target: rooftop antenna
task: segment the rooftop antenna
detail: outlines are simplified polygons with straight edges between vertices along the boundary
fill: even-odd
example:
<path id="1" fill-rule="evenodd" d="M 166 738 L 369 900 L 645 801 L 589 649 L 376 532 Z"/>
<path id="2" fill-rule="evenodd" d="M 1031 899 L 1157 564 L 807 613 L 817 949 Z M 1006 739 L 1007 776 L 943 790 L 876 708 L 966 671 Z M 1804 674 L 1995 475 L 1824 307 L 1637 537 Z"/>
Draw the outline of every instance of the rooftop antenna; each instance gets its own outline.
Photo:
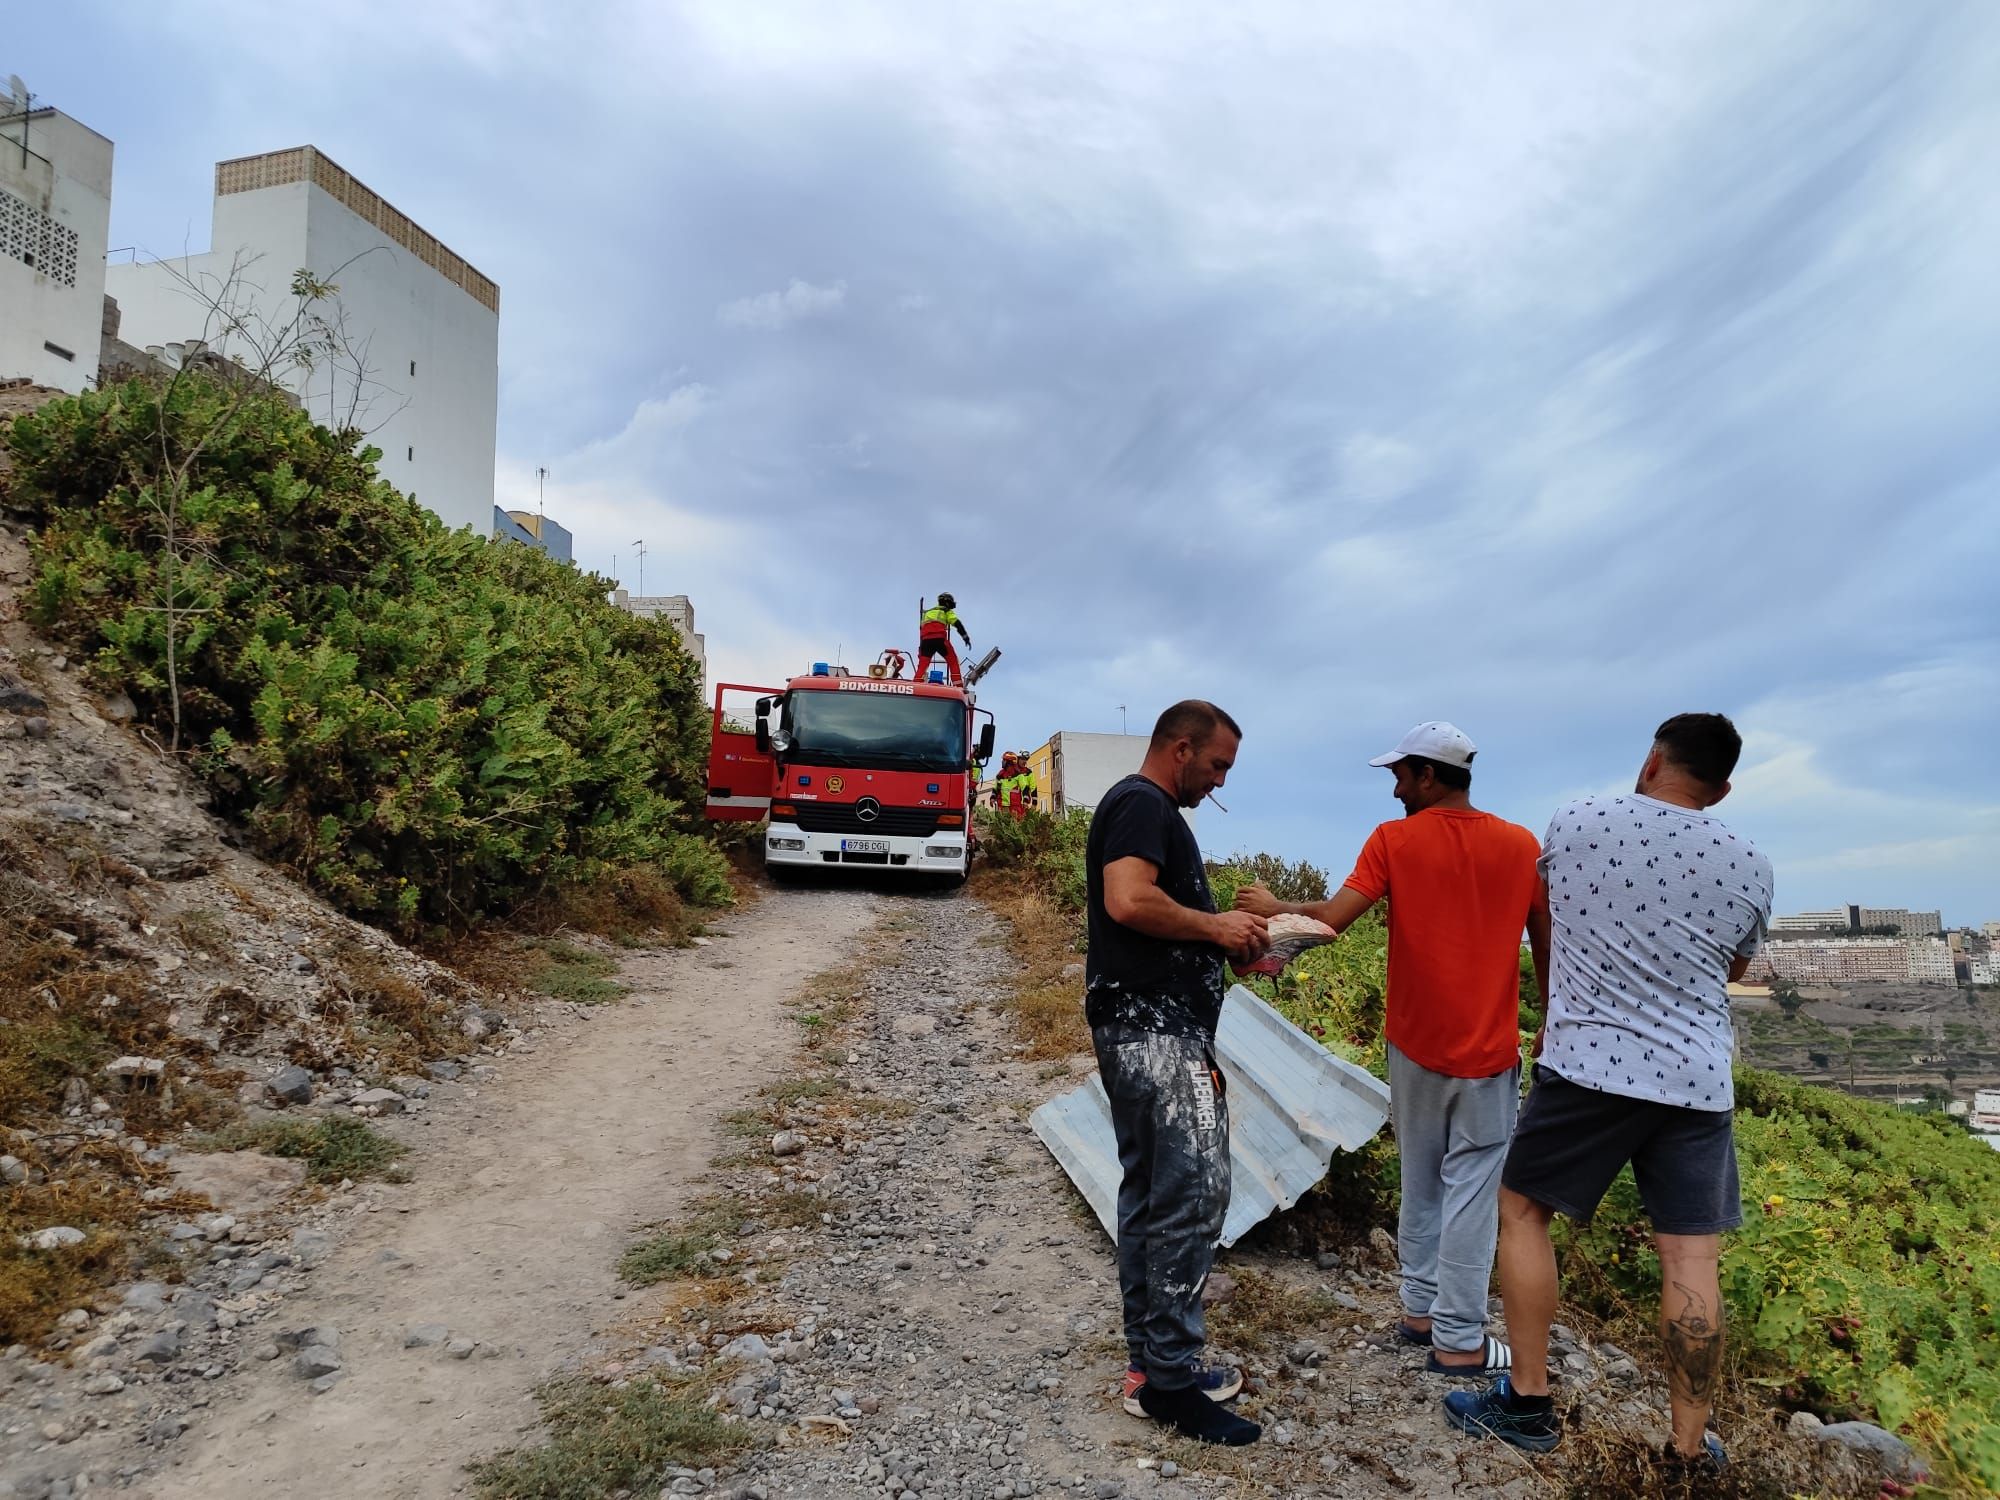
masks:
<path id="1" fill-rule="evenodd" d="M 540 529 L 545 522 L 545 482 L 549 472 L 546 466 L 538 466 L 536 473 L 538 481 L 538 537 L 541 533 Z"/>
<path id="2" fill-rule="evenodd" d="M 1121 717 L 1121 736 L 1127 734 L 1127 727 L 1126 714 L 1127 706 L 1121 703 L 1118 707 Z"/>
<path id="3" fill-rule="evenodd" d="M 647 550 L 644 540 L 640 539 L 634 543 L 638 556 L 638 597 L 644 597 L 644 562 Z"/>
<path id="4" fill-rule="evenodd" d="M 9 74 L 8 79 L 11 113 L 19 113 L 22 121 L 21 149 L 23 169 L 28 165 L 32 106 L 34 97 L 18 74 Z"/>

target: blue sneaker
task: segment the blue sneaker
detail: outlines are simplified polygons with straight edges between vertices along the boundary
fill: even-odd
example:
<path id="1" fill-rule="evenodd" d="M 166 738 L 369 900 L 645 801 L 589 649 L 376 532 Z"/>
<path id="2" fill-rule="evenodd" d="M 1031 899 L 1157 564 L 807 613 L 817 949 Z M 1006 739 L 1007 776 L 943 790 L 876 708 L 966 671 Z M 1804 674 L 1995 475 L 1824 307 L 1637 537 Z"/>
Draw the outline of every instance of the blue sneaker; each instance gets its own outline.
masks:
<path id="1" fill-rule="evenodd" d="M 1453 1392 L 1444 1398 L 1445 1415 L 1452 1426 L 1474 1435 L 1495 1437 L 1530 1452 L 1547 1452 L 1558 1446 L 1561 1426 L 1553 1408 L 1532 1412 L 1511 1411 L 1508 1400 L 1514 1394 L 1507 1376 L 1502 1376 L 1482 1392 Z"/>
<path id="2" fill-rule="evenodd" d="M 1239 1369 L 1227 1366 L 1213 1366 L 1197 1363 L 1194 1367 L 1193 1386 L 1215 1402 L 1229 1401 L 1241 1391 L 1244 1380 Z M 1125 1411 L 1134 1416 L 1148 1417 L 1139 1400 L 1139 1391 L 1146 1383 L 1145 1371 L 1137 1366 L 1129 1366 L 1123 1381 L 1122 1402 Z"/>

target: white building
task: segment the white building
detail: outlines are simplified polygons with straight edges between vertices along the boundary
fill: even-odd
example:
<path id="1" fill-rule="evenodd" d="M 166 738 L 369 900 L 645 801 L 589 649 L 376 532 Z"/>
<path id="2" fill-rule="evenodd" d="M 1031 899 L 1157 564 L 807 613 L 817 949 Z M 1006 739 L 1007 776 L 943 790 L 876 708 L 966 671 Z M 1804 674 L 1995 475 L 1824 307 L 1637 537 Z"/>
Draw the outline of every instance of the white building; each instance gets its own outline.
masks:
<path id="1" fill-rule="evenodd" d="M 1761 955 L 1771 974 L 1800 983 L 1888 982 L 1949 985 L 1956 982 L 1950 948 L 1939 938 L 1902 938 L 1879 936 L 1811 939 L 1775 939 L 1766 944 Z"/>
<path id="2" fill-rule="evenodd" d="M 1825 911 L 1809 911 L 1772 917 L 1769 929 L 1774 932 L 1816 931 L 1830 929 L 1843 932 L 1849 929 L 1848 913 L 1846 907 Z"/>
<path id="3" fill-rule="evenodd" d="M 1942 930 L 1941 911 L 1914 911 L 1902 908 L 1881 908 L 1853 907 L 1854 926 L 1862 930 L 1887 927 L 1895 929 L 1897 935 L 1906 937 L 1941 936 Z"/>
<path id="4" fill-rule="evenodd" d="M 705 636 L 696 632 L 693 607 L 687 595 L 658 596 L 632 596 L 623 587 L 614 589 L 611 602 L 618 607 L 638 616 L 665 619 L 673 626 L 687 651 L 701 670 L 704 694 L 707 682 L 706 673 Z"/>
<path id="5" fill-rule="evenodd" d="M 1028 763 L 1037 781 L 1041 810 L 1058 815 L 1074 810 L 1093 811 L 1114 784 L 1139 770 L 1150 741 L 1150 734 L 1132 735 L 1058 730 L 1044 744 L 1028 752 Z M 1196 810 L 1183 808 L 1183 816 L 1191 828 L 1196 826 Z M 989 773 L 997 774 L 997 766 L 988 766 Z"/>
<path id="6" fill-rule="evenodd" d="M 2000 985 L 2000 951 L 1991 951 L 1984 954 L 1972 955 L 1968 961 L 1968 981 L 1974 985 Z"/>
<path id="7" fill-rule="evenodd" d="M 23 377 L 42 385 L 79 393 L 94 381 L 98 369 L 114 148 L 113 143 L 53 108 L 17 109 L 0 114 L 0 379 Z"/>
<path id="8" fill-rule="evenodd" d="M 126 341 L 152 347 L 198 339 L 255 367 L 261 360 L 255 346 L 298 316 L 290 282 L 301 268 L 339 288 L 318 310 L 339 323 L 343 352 L 306 370 L 279 369 L 273 373 L 298 392 L 308 414 L 329 427 L 358 426 L 381 452 L 381 475 L 455 528 L 469 526 L 485 537 L 492 533 L 497 416 L 498 288 L 492 281 L 313 147 L 306 146 L 217 164 L 210 251 L 181 259 L 109 266 L 105 286 L 120 305 Z M 227 334 L 213 304 L 230 296 L 255 314 L 252 334 Z"/>

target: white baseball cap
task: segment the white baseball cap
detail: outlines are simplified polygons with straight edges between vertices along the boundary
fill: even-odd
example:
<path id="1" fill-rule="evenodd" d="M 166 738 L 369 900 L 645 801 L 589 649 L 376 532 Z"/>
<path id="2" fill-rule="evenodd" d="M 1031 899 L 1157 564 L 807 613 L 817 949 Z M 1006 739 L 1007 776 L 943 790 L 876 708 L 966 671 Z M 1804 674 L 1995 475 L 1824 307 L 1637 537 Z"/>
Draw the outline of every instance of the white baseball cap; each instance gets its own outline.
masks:
<path id="1" fill-rule="evenodd" d="M 1469 768 L 1477 752 L 1474 743 L 1457 727 L 1446 721 L 1429 721 L 1416 726 L 1405 735 L 1393 751 L 1369 760 L 1370 766 L 1389 767 L 1406 758 L 1414 756 L 1461 768 Z"/>

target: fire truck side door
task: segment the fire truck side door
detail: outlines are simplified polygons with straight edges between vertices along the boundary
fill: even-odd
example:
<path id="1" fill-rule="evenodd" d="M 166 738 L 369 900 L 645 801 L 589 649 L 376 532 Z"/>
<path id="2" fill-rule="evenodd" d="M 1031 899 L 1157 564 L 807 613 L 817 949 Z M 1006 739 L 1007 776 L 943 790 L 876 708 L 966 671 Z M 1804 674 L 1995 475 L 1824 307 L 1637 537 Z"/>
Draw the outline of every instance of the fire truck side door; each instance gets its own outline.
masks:
<path id="1" fill-rule="evenodd" d="M 758 749 L 755 727 L 755 698 L 779 696 L 781 689 L 737 684 L 717 685 L 712 723 L 706 809 L 709 821 L 757 821 L 769 815 L 775 763 L 770 752 Z"/>

